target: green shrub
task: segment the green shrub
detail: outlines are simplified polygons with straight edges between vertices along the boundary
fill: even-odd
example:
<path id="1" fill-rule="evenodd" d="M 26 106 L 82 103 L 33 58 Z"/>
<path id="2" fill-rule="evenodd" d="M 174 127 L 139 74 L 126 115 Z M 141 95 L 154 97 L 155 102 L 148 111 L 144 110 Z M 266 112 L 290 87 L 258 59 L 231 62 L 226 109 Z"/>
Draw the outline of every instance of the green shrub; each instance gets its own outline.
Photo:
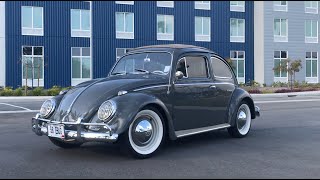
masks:
<path id="1" fill-rule="evenodd" d="M 272 87 L 288 87 L 288 83 L 286 83 L 278 81 L 279 82 L 274 82 L 272 85 Z"/>
<path id="2" fill-rule="evenodd" d="M 12 87 L 7 87 L 3 88 L 0 92 L 0 96 L 12 96 L 13 94 L 13 92 Z"/>
<path id="3" fill-rule="evenodd" d="M 22 89 L 23 88 L 18 88 L 14 90 L 13 95 L 14 96 L 23 96 L 23 92 L 24 93 Z"/>
<path id="4" fill-rule="evenodd" d="M 55 96 L 59 94 L 61 90 L 61 87 L 57 86 L 53 86 L 52 88 L 47 90 L 47 95 L 50 96 Z"/>
<path id="5" fill-rule="evenodd" d="M 40 96 L 44 93 L 42 93 L 43 89 L 42 87 L 38 87 L 32 90 L 32 95 L 35 96 Z"/>

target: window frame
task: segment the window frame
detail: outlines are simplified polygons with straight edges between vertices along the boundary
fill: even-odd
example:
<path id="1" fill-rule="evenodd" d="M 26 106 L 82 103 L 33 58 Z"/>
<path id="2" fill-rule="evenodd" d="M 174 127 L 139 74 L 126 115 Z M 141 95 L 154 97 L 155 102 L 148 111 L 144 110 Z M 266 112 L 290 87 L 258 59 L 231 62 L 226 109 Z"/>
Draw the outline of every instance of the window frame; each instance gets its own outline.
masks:
<path id="1" fill-rule="evenodd" d="M 197 81 L 197 80 L 201 81 L 206 80 L 210 80 L 212 78 L 211 71 L 209 66 L 210 66 L 208 59 L 206 55 L 198 54 L 188 54 L 181 56 L 178 60 L 175 66 L 175 71 L 174 71 L 176 74 L 177 70 L 177 66 L 180 61 L 183 60 L 185 61 L 185 67 L 188 67 L 187 66 L 187 58 L 185 57 L 200 57 L 204 59 L 206 64 L 207 77 L 189 77 L 188 69 L 186 68 L 186 74 L 187 74 L 186 78 L 184 75 L 183 78 L 179 81 L 183 80 L 188 81 Z"/>
<path id="2" fill-rule="evenodd" d="M 21 33 L 22 35 L 31 36 L 44 36 L 44 8 L 41 6 L 21 6 L 21 11 L 20 9 L 21 15 L 20 19 L 21 21 Z M 31 19 L 31 23 L 32 27 L 31 28 L 27 27 L 23 27 L 23 15 L 22 13 L 23 7 L 28 7 L 32 8 Z M 41 8 L 42 18 L 42 28 L 34 28 L 34 8 Z"/>
<path id="3" fill-rule="evenodd" d="M 204 3 L 204 1 L 194 1 L 194 9 L 201 10 L 211 10 L 211 1 L 207 2 L 209 3 Z"/>
<path id="4" fill-rule="evenodd" d="M 157 1 L 156 4 L 157 2 L 157 7 L 172 8 L 174 8 L 174 1 Z"/>
<path id="5" fill-rule="evenodd" d="M 230 1 L 230 11 L 237 12 L 245 12 L 245 9 L 246 1 L 241 1 L 243 2 L 245 3 L 243 5 L 239 5 L 239 3 L 240 1 L 235 1 L 233 2 L 237 2 L 237 5 L 232 5 L 231 3 L 232 1 Z"/>
<path id="6" fill-rule="evenodd" d="M 245 57 L 246 54 L 244 50 L 230 50 L 230 59 L 233 61 L 236 61 L 237 70 L 237 74 L 236 72 L 234 72 L 236 77 L 238 81 L 238 82 L 243 83 L 245 83 L 246 71 L 246 67 L 245 69 L 246 63 L 245 59 L 246 55 Z M 243 70 L 244 76 L 242 77 L 238 77 L 239 61 L 239 60 L 243 60 L 244 68 L 243 66 L 244 72 Z M 236 56 L 238 57 L 235 58 L 231 58 L 232 57 L 231 54 L 232 52 L 236 52 Z M 239 58 L 238 54 L 240 53 L 238 52 L 243 52 L 243 58 Z"/>
<path id="7" fill-rule="evenodd" d="M 175 25 L 174 20 L 174 15 L 166 14 L 157 14 L 156 21 L 156 26 L 157 40 L 161 40 L 174 41 L 174 28 L 175 30 L 174 25 Z M 159 33 L 158 30 L 158 17 L 160 16 L 164 16 L 164 29 L 166 29 L 167 23 L 167 17 L 172 17 L 172 34 L 166 33 L 167 32 L 163 33 Z"/>
<path id="8" fill-rule="evenodd" d="M 32 58 L 32 62 L 34 61 L 34 57 L 42 58 L 43 59 L 42 72 L 42 78 L 39 78 L 39 86 L 42 87 L 44 86 L 44 78 L 45 80 L 44 73 L 45 69 L 43 68 L 45 67 L 44 62 L 44 46 L 38 46 L 26 45 L 22 45 L 21 48 L 21 58 L 26 57 L 30 57 Z M 30 55 L 24 55 L 23 52 L 23 48 L 25 47 L 31 47 L 32 49 L 32 54 Z M 42 49 L 42 55 L 34 55 L 34 47 L 41 47 Z M 26 81 L 24 77 L 23 64 L 22 62 L 21 72 L 22 74 L 22 85 L 25 85 L 26 83 Z M 38 80 L 37 78 L 34 78 L 34 71 L 32 71 L 33 77 L 33 84 L 37 86 Z M 32 79 L 29 78 L 27 79 L 28 85 L 32 84 Z"/>
<path id="9" fill-rule="evenodd" d="M 196 34 L 196 31 L 197 27 L 195 22 L 194 25 L 195 23 L 195 41 L 206 42 L 211 42 L 211 17 L 199 16 L 195 16 L 195 21 L 196 23 L 196 19 L 198 18 L 201 18 L 201 29 L 202 33 L 200 34 Z M 204 30 L 204 18 L 208 18 L 209 20 L 209 31 L 208 29 L 209 35 L 205 35 L 203 34 Z"/>
<path id="10" fill-rule="evenodd" d="M 216 80 L 224 80 L 233 81 L 234 84 L 236 84 L 235 81 L 236 78 L 233 70 L 224 58 L 218 56 L 214 54 L 211 54 L 210 57 L 210 63 L 212 71 L 212 75 L 215 81 Z M 219 76 L 216 75 L 213 68 L 212 58 L 214 58 L 220 61 L 222 61 L 229 70 L 230 74 L 231 72 L 231 77 Z"/>
<path id="11" fill-rule="evenodd" d="M 92 24 L 91 19 L 91 15 L 90 10 L 84 9 L 70 9 L 70 23 L 71 33 L 71 37 L 81 37 L 90 38 L 91 34 L 91 31 L 92 27 L 91 29 Z M 79 10 L 80 12 L 80 22 L 79 20 L 80 24 L 80 29 L 73 29 L 72 26 L 72 11 L 74 10 Z M 82 27 L 82 12 L 84 11 L 89 11 L 89 30 L 83 30 Z"/>
<path id="12" fill-rule="evenodd" d="M 135 17 L 133 12 L 115 12 L 115 26 L 116 26 L 118 25 L 117 24 L 117 14 L 123 14 L 123 17 L 124 31 L 119 31 L 117 29 L 117 27 L 116 27 L 115 28 L 116 34 L 116 39 L 134 39 L 135 37 L 134 38 L 135 26 L 135 20 L 134 22 Z M 125 31 L 126 29 L 126 14 L 132 14 L 132 32 L 127 32 Z"/>
<path id="13" fill-rule="evenodd" d="M 311 83 L 318 83 L 319 77 L 319 59 L 318 55 L 319 55 L 318 51 L 306 51 L 306 53 L 310 52 L 311 54 L 311 58 L 306 58 L 305 56 L 305 64 L 306 70 L 307 68 L 307 61 L 310 61 L 310 66 L 311 64 L 310 71 L 311 75 L 309 78 L 307 75 L 307 70 L 305 72 L 305 78 L 306 82 Z M 312 71 L 313 64 L 312 66 L 312 61 L 316 61 L 317 63 L 316 68 L 317 66 L 317 76 L 312 76 L 313 69 Z M 312 58 L 312 53 L 315 52 L 317 53 L 317 57 L 316 59 Z"/>
<path id="14" fill-rule="evenodd" d="M 245 38 L 246 30 L 245 32 L 246 23 L 245 19 L 235 18 L 230 18 L 229 27 L 230 25 L 230 42 L 246 43 L 245 42 Z M 237 26 L 236 25 L 237 36 L 231 36 L 232 27 L 231 22 L 232 20 L 236 20 L 236 24 Z M 244 29 L 243 30 L 244 34 L 243 36 L 239 36 L 239 20 L 243 20 L 244 26 L 243 25 Z"/>
<path id="15" fill-rule="evenodd" d="M 318 1 L 304 1 L 305 13 L 312 14 L 318 14 L 318 11 L 319 5 Z M 316 2 L 317 5 L 315 9 L 315 7 L 312 7 L 312 2 Z M 311 2 L 311 7 L 307 7 L 307 2 Z"/>
<path id="16" fill-rule="evenodd" d="M 71 54 L 71 82 L 72 86 L 73 86 L 85 81 L 90 80 L 92 79 L 91 74 L 92 76 L 92 63 L 91 54 L 88 56 L 83 56 L 82 53 L 82 49 L 84 48 L 88 48 L 90 49 L 90 47 L 71 47 L 71 52 L 70 50 Z M 73 69 L 72 64 L 73 58 L 80 58 L 80 78 L 73 78 Z M 91 77 L 87 78 L 83 78 L 82 70 L 83 58 L 89 58 L 90 60 L 90 71 L 89 76 Z M 72 52 L 74 48 L 80 48 L 80 56 L 74 56 L 73 57 Z M 90 51 L 88 52 L 92 53 Z"/>
<path id="17" fill-rule="evenodd" d="M 273 67 L 276 67 L 274 66 L 275 64 L 275 60 L 278 59 L 279 59 L 281 64 L 281 60 L 283 60 L 288 59 L 289 55 L 288 56 L 288 52 L 287 50 L 274 50 L 274 54 L 272 55 L 274 55 L 276 51 L 279 51 L 280 53 L 280 58 L 275 58 L 273 57 Z M 281 75 L 282 73 L 280 69 L 279 73 L 279 77 L 276 77 L 275 74 L 275 70 L 273 73 L 274 78 L 274 82 L 288 82 L 289 75 L 287 71 L 286 73 L 286 77 L 282 77 Z M 286 52 L 286 58 L 281 58 L 281 53 L 282 51 Z M 287 66 L 288 68 L 288 63 Z"/>
<path id="18" fill-rule="evenodd" d="M 288 18 L 274 18 L 273 25 L 273 30 L 274 42 L 288 42 Z M 279 26 L 280 30 L 280 35 L 275 35 L 275 20 L 276 20 L 279 19 L 280 21 L 280 28 Z M 281 26 L 282 20 L 286 20 L 286 36 L 281 35 L 282 33 L 281 34 L 282 30 L 282 24 Z"/>
<path id="19" fill-rule="evenodd" d="M 309 20 L 305 20 L 305 43 L 318 43 L 318 33 L 319 35 L 318 30 L 318 20 L 313 20 L 307 19 Z M 308 38 L 307 33 L 307 21 L 311 21 L 311 25 L 310 23 L 311 26 L 310 31 L 311 29 L 311 37 L 310 35 Z M 313 34 L 312 35 L 313 29 L 312 30 L 313 26 L 313 22 L 316 21 L 317 23 L 316 27 L 317 26 L 316 30 L 317 36 L 315 37 L 312 36 Z"/>
<path id="20" fill-rule="evenodd" d="M 288 10 L 288 1 L 286 1 L 286 5 L 281 5 L 281 1 L 273 1 L 273 10 L 276 11 L 282 11 L 287 12 Z M 277 2 L 280 2 L 280 4 L 275 3 Z"/>
<path id="21" fill-rule="evenodd" d="M 128 5 L 134 5 L 134 1 L 115 1 L 115 4 L 119 4 Z"/>

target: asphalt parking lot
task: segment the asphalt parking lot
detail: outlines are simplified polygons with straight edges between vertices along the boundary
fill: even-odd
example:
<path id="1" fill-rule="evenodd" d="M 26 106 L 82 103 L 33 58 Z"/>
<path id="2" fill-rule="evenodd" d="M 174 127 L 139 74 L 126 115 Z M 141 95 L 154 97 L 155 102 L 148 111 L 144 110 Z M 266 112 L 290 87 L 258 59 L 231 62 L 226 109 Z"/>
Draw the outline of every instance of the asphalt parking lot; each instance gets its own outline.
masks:
<path id="1" fill-rule="evenodd" d="M 279 98 L 259 98 L 255 100 L 261 109 L 261 117 L 253 121 L 250 133 L 245 139 L 234 139 L 229 136 L 226 130 L 222 130 L 183 138 L 169 143 L 162 151 L 152 158 L 143 160 L 133 159 L 121 153 L 117 145 L 101 143 L 91 143 L 85 144 L 79 148 L 67 150 L 56 147 L 45 136 L 39 137 L 32 132 L 30 123 L 31 119 L 39 109 L 43 100 L 0 100 L 0 178 L 320 178 L 320 96 L 311 96 L 309 97 Z"/>

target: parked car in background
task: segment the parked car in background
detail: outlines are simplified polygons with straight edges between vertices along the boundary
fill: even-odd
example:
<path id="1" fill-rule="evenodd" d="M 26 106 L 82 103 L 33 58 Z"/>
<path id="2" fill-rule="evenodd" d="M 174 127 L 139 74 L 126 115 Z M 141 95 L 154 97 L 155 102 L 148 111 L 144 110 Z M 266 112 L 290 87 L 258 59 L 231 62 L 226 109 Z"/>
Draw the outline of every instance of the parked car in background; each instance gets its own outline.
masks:
<path id="1" fill-rule="evenodd" d="M 187 136 L 220 129 L 227 129 L 232 137 L 242 138 L 248 134 L 253 120 L 260 115 L 259 109 L 255 104 L 248 92 L 238 86 L 237 80 L 231 67 L 221 56 L 205 48 L 187 45 L 174 44 L 172 45 L 158 45 L 141 47 L 131 50 L 117 61 L 107 77 L 91 80 L 80 84 L 67 91 L 63 91 L 57 96 L 44 102 L 39 113 L 32 120 L 32 129 L 38 135 L 46 135 L 56 145 L 63 148 L 70 148 L 77 147 L 86 142 L 90 141 L 119 142 L 134 156 L 140 158 L 146 158 L 158 151 L 166 139 L 173 140 Z"/>

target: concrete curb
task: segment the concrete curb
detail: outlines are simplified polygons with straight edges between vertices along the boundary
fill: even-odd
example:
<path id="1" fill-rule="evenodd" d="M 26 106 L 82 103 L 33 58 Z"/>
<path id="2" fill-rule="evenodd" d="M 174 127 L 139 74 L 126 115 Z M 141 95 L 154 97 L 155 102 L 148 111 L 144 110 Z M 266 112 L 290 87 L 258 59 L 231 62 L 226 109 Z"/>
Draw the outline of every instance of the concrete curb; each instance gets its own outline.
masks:
<path id="1" fill-rule="evenodd" d="M 280 97 L 297 96 L 320 96 L 320 91 L 307 91 L 305 92 L 298 92 L 284 93 L 280 93 L 264 94 L 252 94 L 250 95 L 254 98 L 259 97 Z"/>

